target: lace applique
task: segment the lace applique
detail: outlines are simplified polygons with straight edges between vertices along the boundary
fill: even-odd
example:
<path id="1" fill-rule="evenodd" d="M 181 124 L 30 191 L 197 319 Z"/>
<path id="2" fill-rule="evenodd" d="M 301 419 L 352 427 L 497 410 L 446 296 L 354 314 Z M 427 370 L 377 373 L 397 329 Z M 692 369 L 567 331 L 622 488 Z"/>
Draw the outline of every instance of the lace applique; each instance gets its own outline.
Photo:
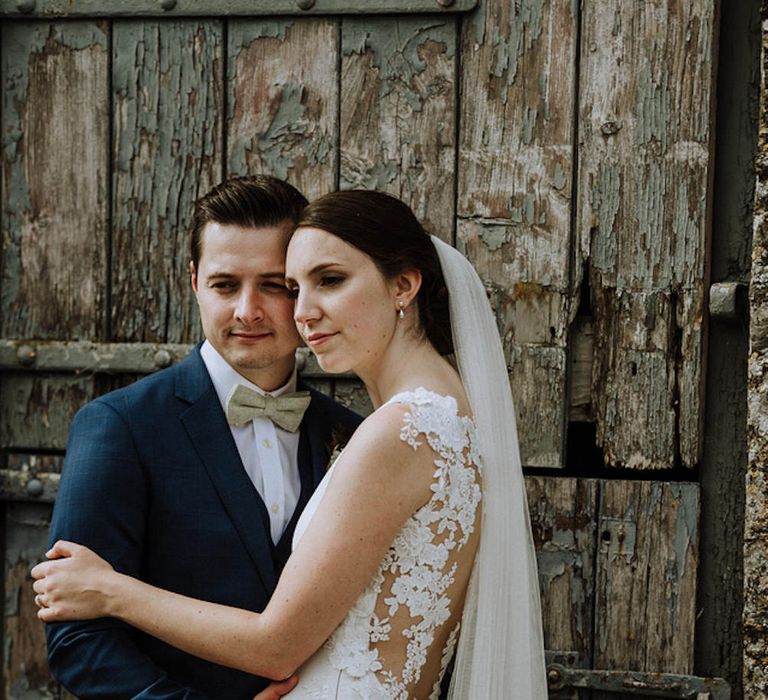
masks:
<path id="1" fill-rule="evenodd" d="M 342 623 L 326 643 L 333 665 L 363 683 L 370 683 L 370 697 L 385 697 L 394 700 L 407 700 L 409 687 L 418 682 L 436 633 L 451 617 L 451 601 L 447 594 L 457 572 L 457 563 L 451 559 L 467 542 L 474 529 L 481 491 L 478 479 L 480 459 L 476 449 L 475 427 L 471 418 L 459 416 L 455 399 L 419 389 L 392 397 L 389 403 L 398 402 L 408 406 L 400 434 L 401 439 L 416 450 L 426 441 L 436 455 L 431 499 L 410 517 L 398 534 L 370 584 Z M 400 634 L 407 640 L 405 662 L 399 673 L 392 669 L 384 669 L 375 643 L 389 640 L 392 634 Z M 451 632 L 442 654 L 440 677 L 452 657 L 458 634 L 457 624 Z M 392 630 L 391 620 L 403 607 L 407 610 L 410 622 L 404 629 Z M 377 601 L 382 594 L 389 615 L 380 620 L 374 613 Z M 385 581 L 389 583 L 389 589 L 383 593 Z"/>
<path id="2" fill-rule="evenodd" d="M 439 700 L 441 691 L 441 684 L 447 668 L 453 656 L 458 639 L 458 635 L 460 628 L 460 623 L 457 623 L 451 632 L 444 648 L 441 660 L 441 666 L 439 675 L 433 687 L 429 700 Z"/>

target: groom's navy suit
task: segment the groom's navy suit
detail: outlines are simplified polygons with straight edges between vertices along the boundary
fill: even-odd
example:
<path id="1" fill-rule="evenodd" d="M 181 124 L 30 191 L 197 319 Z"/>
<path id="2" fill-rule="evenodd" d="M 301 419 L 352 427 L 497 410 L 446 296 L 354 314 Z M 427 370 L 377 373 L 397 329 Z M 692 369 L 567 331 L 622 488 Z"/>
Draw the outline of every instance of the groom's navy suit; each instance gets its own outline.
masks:
<path id="1" fill-rule="evenodd" d="M 316 391 L 301 424 L 298 457 L 302 493 L 292 521 L 278 546 L 272 546 L 267 511 L 244 469 L 220 403 L 197 347 L 182 363 L 87 404 L 73 421 L 52 525 L 51 540 L 68 539 L 91 547 L 121 572 L 136 576 L 154 585 L 197 598 L 255 611 L 265 608 L 290 550 L 290 542 L 297 517 L 326 470 L 334 430 L 350 433 L 362 419 Z M 79 698 L 105 698 L 249 700 L 267 684 L 264 680 L 199 660 L 145 635 L 111 618 L 92 621 L 47 625 L 50 668 L 56 678 Z"/>

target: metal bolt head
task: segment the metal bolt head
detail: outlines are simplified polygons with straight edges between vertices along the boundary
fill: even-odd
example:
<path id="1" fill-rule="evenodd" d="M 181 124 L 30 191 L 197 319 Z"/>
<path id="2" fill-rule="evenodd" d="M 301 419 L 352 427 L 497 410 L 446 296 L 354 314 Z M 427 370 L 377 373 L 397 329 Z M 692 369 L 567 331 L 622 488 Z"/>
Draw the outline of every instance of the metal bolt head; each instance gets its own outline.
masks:
<path id="1" fill-rule="evenodd" d="M 454 4 L 455 0 L 437 0 L 437 4 L 441 6 L 446 8 L 451 6 Z"/>
<path id="2" fill-rule="evenodd" d="M 315 0 L 297 0 L 297 6 L 302 10 L 308 10 L 312 8 L 315 4 Z"/>
<path id="3" fill-rule="evenodd" d="M 17 347 L 17 359 L 20 365 L 27 367 L 33 365 L 36 359 L 36 350 L 30 345 L 25 344 Z"/>
<path id="4" fill-rule="evenodd" d="M 162 369 L 170 366 L 173 362 L 173 358 L 168 350 L 160 349 L 155 353 L 154 358 L 154 363 L 156 367 Z"/>
<path id="5" fill-rule="evenodd" d="M 620 131 L 622 127 L 621 123 L 614 120 L 610 120 L 605 122 L 601 125 L 600 129 L 603 135 L 609 136 L 614 135 Z"/>
<path id="6" fill-rule="evenodd" d="M 43 495 L 44 490 L 44 486 L 42 481 L 36 478 L 32 478 L 27 482 L 26 487 L 26 491 L 29 496 L 34 498 L 38 498 Z"/>
<path id="7" fill-rule="evenodd" d="M 160 4 L 163 10 L 168 11 L 173 10 L 176 6 L 178 0 L 161 0 Z"/>
<path id="8" fill-rule="evenodd" d="M 18 10 L 22 13 L 27 14 L 32 12 L 35 8 L 36 3 L 35 0 L 17 0 L 16 6 Z"/>

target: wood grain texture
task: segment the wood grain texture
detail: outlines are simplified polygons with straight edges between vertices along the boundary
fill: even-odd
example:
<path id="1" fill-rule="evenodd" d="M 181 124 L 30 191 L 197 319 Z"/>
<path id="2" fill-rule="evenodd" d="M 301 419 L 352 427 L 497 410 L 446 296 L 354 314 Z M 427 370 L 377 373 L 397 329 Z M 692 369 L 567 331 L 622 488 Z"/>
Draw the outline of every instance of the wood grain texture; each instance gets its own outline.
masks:
<path id="1" fill-rule="evenodd" d="M 11 699 L 18 698 L 52 699 L 58 697 L 57 687 L 51 678 L 48 670 L 46 644 L 43 624 L 37 620 L 34 598 L 29 571 L 32 566 L 43 559 L 46 552 L 51 509 L 49 505 L 11 503 L 6 506 L 4 515 L 5 549 L 5 576 L 4 583 L 5 603 L 3 632 L 4 638 L 3 685 L 3 697 Z"/>
<path id="2" fill-rule="evenodd" d="M 575 652 L 582 662 L 591 658 L 592 651 L 594 603 L 594 573 L 598 484 L 596 480 L 552 477 L 526 477 L 526 487 L 538 564 L 539 580 L 541 590 L 545 648 L 549 650 Z"/>
<path id="3" fill-rule="evenodd" d="M 342 189 L 364 188 L 387 192 L 407 202 L 428 231 L 451 242 L 454 222 L 454 177 L 456 118 L 455 88 L 457 29 L 455 19 L 444 17 L 421 16 L 412 18 L 366 18 L 344 19 L 342 23 L 340 185 Z"/>
<path id="4" fill-rule="evenodd" d="M 113 160 L 112 331 L 113 340 L 143 342 L 193 342 L 199 335 L 198 312 L 189 280 L 189 230 L 194 200 L 221 180 L 223 136 L 223 61 L 222 26 L 221 22 L 164 21 L 115 21 L 113 41 L 114 146 Z"/>
<path id="5" fill-rule="evenodd" d="M 595 668 L 617 669 L 692 674 L 698 549 L 699 487 L 692 483 L 603 481 L 599 508 L 594 663 Z"/>
<path id="6" fill-rule="evenodd" d="M 108 144 L 107 49 L 106 24 L 89 22 L 55 23 L 13 23 L 2 26 L 2 72 L 3 88 L 2 131 L 3 147 L 2 170 L 2 234 L 3 250 L 0 283 L 2 290 L 0 333 L 3 337 L 97 339 L 103 336 L 106 268 Z"/>
<path id="7" fill-rule="evenodd" d="M 714 0 L 694 0 L 684 3 L 659 0 L 635 4 L 612 0 L 584 4 L 580 70 L 580 129 L 577 252 L 573 280 L 589 279 L 596 340 L 593 368 L 593 397 L 599 437 L 608 464 L 641 469 L 696 465 L 700 458 L 705 336 L 705 297 L 708 281 L 707 256 L 709 235 L 715 10 Z"/>
<path id="8" fill-rule="evenodd" d="M 328 19 L 303 19 L 240 20 L 230 23 L 228 53 L 228 174 L 267 173 L 289 181 L 311 199 L 337 188 L 338 79 L 330 78 L 336 75 L 339 54 L 337 21 Z"/>
<path id="9" fill-rule="evenodd" d="M 460 143 L 458 156 L 457 247 L 471 259 L 489 289 L 503 337 L 519 419 L 523 463 L 529 466 L 560 467 L 564 463 L 566 407 L 566 347 L 571 303 L 569 250 L 571 226 L 577 19 L 576 6 L 568 0 L 529 0 L 520 3 L 488 0 L 462 24 L 461 45 Z"/>

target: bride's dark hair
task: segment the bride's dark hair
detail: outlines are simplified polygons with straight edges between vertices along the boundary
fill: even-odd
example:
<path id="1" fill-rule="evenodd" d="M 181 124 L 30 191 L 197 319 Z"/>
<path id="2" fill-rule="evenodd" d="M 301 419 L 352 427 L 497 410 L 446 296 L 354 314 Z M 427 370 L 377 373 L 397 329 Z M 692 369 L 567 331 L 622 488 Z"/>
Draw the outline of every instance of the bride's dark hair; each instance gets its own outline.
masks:
<path id="1" fill-rule="evenodd" d="M 390 279 L 407 270 L 418 270 L 423 278 L 417 297 L 420 327 L 437 351 L 443 355 L 451 354 L 453 349 L 447 291 L 437 253 L 429 236 L 408 206 L 398 199 L 384 193 L 366 190 L 350 190 L 330 193 L 313 201 L 304 209 L 297 226 L 317 228 L 334 235 L 360 250 L 372 259 L 385 278 Z"/>

